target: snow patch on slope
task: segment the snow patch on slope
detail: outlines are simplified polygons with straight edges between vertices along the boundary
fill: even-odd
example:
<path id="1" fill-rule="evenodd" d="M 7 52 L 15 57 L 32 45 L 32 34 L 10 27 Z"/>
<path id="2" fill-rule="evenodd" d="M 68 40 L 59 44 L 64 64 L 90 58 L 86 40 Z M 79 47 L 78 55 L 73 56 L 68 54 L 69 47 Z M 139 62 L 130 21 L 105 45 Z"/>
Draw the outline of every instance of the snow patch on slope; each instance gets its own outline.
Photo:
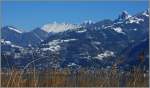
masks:
<path id="1" fill-rule="evenodd" d="M 8 27 L 9 29 L 14 31 L 18 33 L 23 33 L 21 31 L 16 29 L 12 27 Z"/>
<path id="2" fill-rule="evenodd" d="M 74 66 L 78 65 L 74 63 L 70 63 L 69 62 L 68 67 Z"/>
<path id="3" fill-rule="evenodd" d="M 77 33 L 82 33 L 88 31 L 85 29 L 81 30 L 78 30 Z"/>
<path id="4" fill-rule="evenodd" d="M 132 24 L 133 23 L 140 24 L 138 23 L 145 21 L 143 19 L 135 17 L 131 17 L 127 20 L 126 21 L 126 25 L 128 23 Z"/>
<path id="5" fill-rule="evenodd" d="M 106 50 L 104 53 L 99 54 L 94 58 L 101 60 L 105 59 L 104 58 L 116 56 L 114 54 L 114 52 Z"/>
<path id="6" fill-rule="evenodd" d="M 132 30 L 137 31 L 137 29 L 135 28 Z"/>
<path id="7" fill-rule="evenodd" d="M 43 51 L 45 51 L 49 50 L 53 52 L 56 52 L 60 50 L 61 48 L 60 44 L 62 43 L 73 42 L 71 41 L 76 41 L 78 39 L 68 39 L 62 40 L 59 39 L 51 41 L 47 44 L 49 47 L 42 48 Z"/>
<path id="8" fill-rule="evenodd" d="M 43 51 L 45 51 L 49 50 L 55 52 L 55 51 L 59 51 L 60 47 L 59 42 L 59 40 L 54 40 L 48 43 L 49 47 L 43 48 Z"/>
<path id="9" fill-rule="evenodd" d="M 125 34 L 122 29 L 123 28 L 117 27 L 115 28 L 113 28 L 113 30 L 119 33 Z"/>
<path id="10" fill-rule="evenodd" d="M 61 40 L 61 44 L 63 42 L 67 42 L 76 41 L 78 39 L 64 39 L 66 40 Z"/>
<path id="11" fill-rule="evenodd" d="M 6 44 L 11 45 L 11 41 L 5 41 Z"/>

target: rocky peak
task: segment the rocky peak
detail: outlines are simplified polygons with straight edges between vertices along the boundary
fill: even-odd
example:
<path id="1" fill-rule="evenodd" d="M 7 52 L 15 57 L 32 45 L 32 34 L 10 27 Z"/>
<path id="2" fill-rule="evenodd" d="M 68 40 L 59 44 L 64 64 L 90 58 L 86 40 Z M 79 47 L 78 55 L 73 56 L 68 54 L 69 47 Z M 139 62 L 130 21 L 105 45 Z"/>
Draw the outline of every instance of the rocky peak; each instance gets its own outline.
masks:
<path id="1" fill-rule="evenodd" d="M 130 17 L 132 16 L 130 15 L 129 15 L 127 11 L 123 11 L 119 16 L 118 19 L 121 20 L 125 20 L 129 18 Z"/>

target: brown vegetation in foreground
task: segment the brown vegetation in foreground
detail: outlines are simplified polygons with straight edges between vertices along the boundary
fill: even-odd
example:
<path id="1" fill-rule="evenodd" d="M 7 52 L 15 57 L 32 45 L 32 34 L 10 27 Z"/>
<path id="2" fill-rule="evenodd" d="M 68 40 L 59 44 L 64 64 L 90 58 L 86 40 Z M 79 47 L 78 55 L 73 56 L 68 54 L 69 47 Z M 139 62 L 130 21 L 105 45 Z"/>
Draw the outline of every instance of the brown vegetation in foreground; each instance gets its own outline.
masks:
<path id="1" fill-rule="evenodd" d="M 54 69 L 52 70 L 48 70 L 43 72 L 39 72 L 34 70 L 27 72 L 21 75 L 21 72 L 17 70 L 14 69 L 13 71 L 9 72 L 2 72 L 1 75 L 1 86 L 6 87 L 117 87 L 121 86 L 126 87 L 134 87 L 138 86 L 139 87 L 148 87 L 149 85 L 149 75 L 148 73 L 144 73 L 141 69 L 135 68 L 131 71 L 122 73 L 117 70 L 112 70 L 114 69 L 108 70 L 102 70 L 90 71 L 85 69 L 81 69 L 78 71 L 73 72 L 68 69 L 58 70 Z"/>

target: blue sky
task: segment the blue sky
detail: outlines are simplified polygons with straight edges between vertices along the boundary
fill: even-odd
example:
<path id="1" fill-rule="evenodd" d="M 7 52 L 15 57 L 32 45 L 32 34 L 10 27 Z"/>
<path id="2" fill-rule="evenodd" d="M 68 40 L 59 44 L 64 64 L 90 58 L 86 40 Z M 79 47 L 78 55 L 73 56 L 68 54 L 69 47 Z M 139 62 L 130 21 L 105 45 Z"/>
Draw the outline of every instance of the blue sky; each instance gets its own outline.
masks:
<path id="1" fill-rule="evenodd" d="M 37 1 L 19 1 L 6 1 L 1 3 L 2 9 L 2 26 L 9 25 L 15 26 L 15 27 L 26 30 L 27 31 L 31 30 L 37 27 L 43 26 L 45 24 L 50 23 L 55 21 L 60 23 L 62 22 L 73 23 L 77 23 L 77 24 L 81 23 L 86 20 L 99 21 L 103 19 L 112 19 L 112 20 L 118 17 L 118 13 L 119 14 L 124 10 L 128 11 L 130 15 L 131 14 L 135 14 L 142 11 L 146 10 L 148 7 L 148 2 L 144 0 L 144 1 L 101 1 L 93 2 L 91 1 L 87 2 L 81 1 L 75 2 L 63 2 Z"/>

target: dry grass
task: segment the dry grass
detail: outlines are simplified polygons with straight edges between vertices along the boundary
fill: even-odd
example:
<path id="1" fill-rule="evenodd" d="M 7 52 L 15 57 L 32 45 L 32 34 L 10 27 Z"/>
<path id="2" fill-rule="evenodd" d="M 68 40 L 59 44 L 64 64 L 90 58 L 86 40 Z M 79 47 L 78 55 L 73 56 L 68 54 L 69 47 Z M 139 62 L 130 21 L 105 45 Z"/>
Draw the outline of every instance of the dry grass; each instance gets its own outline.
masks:
<path id="1" fill-rule="evenodd" d="M 13 69 L 13 71 L 9 72 L 1 72 L 1 86 L 6 87 L 121 87 L 119 86 L 128 87 L 137 87 L 135 86 L 142 87 L 148 87 L 149 79 L 149 74 L 144 73 L 141 69 L 137 68 L 133 68 L 132 71 L 121 73 L 116 69 L 112 69 L 108 71 L 104 70 L 102 70 L 90 71 L 85 69 L 81 69 L 78 71 L 76 71 L 72 72 L 71 70 L 67 69 L 59 70 L 53 69 L 40 72 L 38 71 L 32 70 L 27 72 L 22 75 L 21 76 L 21 72 L 19 70 Z"/>

